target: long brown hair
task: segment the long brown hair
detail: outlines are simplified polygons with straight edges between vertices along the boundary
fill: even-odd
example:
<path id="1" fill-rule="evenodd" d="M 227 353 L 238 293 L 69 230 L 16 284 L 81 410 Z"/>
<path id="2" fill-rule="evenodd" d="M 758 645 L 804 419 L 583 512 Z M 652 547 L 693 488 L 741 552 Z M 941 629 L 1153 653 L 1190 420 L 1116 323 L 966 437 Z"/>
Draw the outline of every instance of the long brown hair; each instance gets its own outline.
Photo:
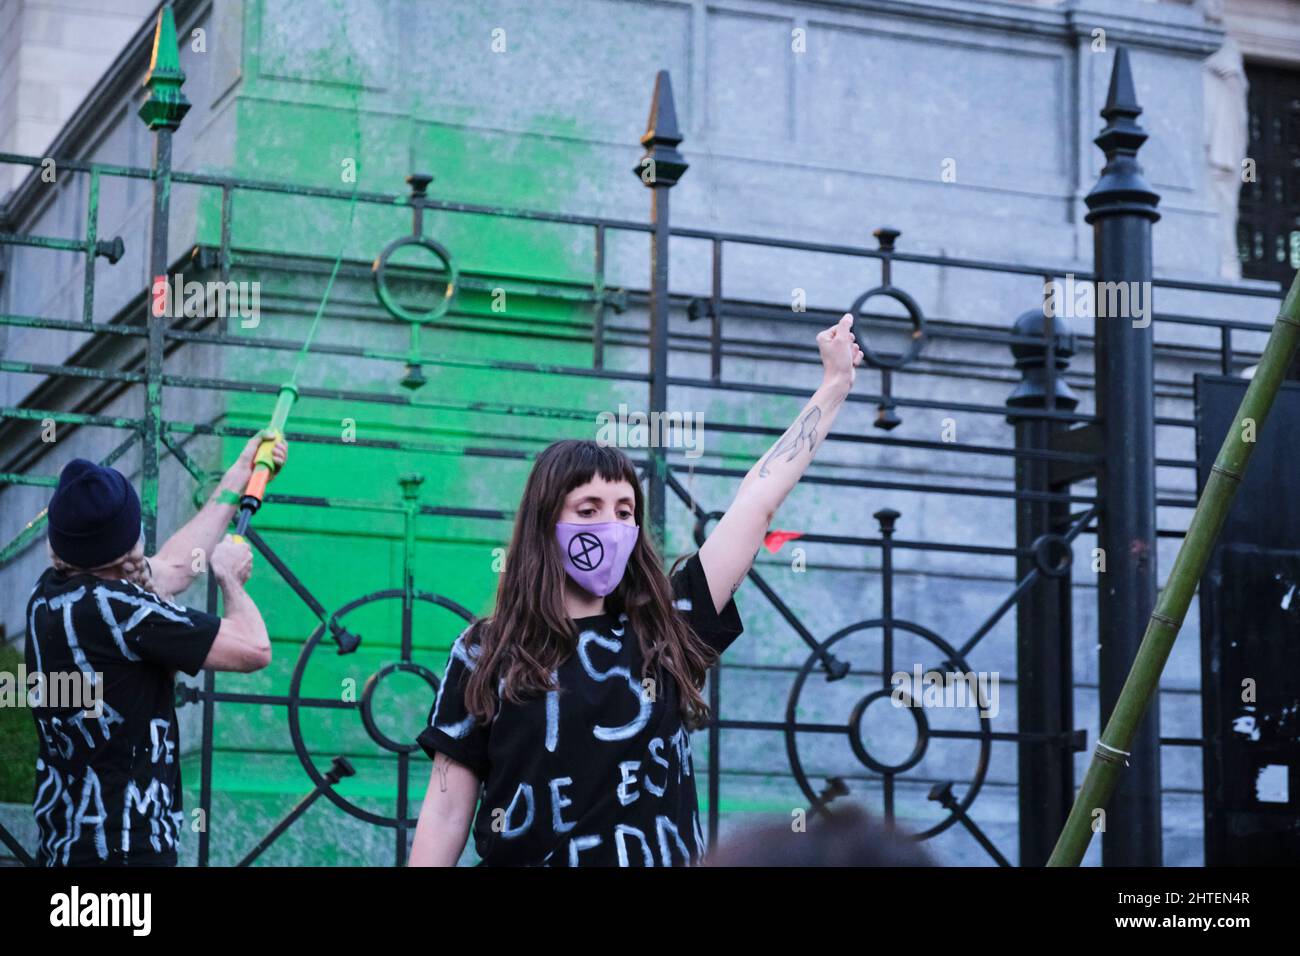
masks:
<path id="1" fill-rule="evenodd" d="M 640 482 L 629 458 L 619 449 L 588 440 L 565 440 L 553 443 L 538 455 L 525 487 L 497 592 L 494 614 L 475 622 L 465 640 L 478 648 L 476 663 L 465 689 L 466 709 L 484 722 L 492 718 L 498 706 L 498 681 L 501 697 L 514 703 L 555 688 L 550 675 L 576 650 L 578 633 L 563 601 L 566 575 L 554 531 L 568 493 L 598 476 L 610 482 L 626 481 L 633 488 L 635 521 L 641 528 L 621 583 L 606 597 L 605 610 L 615 616 L 624 612 L 640 646 L 644 664 L 642 679 L 650 677 L 662 688 L 665 670 L 677 684 L 683 722 L 692 730 L 704 724 L 710 712 L 701 692 L 708 668 L 716 659 L 716 652 L 697 638 L 675 606 L 669 578 L 664 572 L 651 535 L 644 526 L 645 504 Z"/>

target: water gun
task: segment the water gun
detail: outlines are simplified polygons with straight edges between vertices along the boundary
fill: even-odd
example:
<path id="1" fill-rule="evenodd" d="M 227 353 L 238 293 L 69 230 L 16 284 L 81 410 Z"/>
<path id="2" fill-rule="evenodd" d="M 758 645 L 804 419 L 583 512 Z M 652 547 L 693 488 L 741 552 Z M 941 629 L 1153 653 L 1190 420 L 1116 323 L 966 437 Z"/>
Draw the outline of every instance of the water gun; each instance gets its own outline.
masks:
<path id="1" fill-rule="evenodd" d="M 262 505 L 267 484 L 277 469 L 273 459 L 274 446 L 284 437 L 284 430 L 290 411 L 298 396 L 296 384 L 288 383 L 281 387 L 269 426 L 262 433 L 262 440 L 254 457 L 252 471 L 239 501 L 239 508 L 233 540 L 242 543 L 252 517 Z"/>

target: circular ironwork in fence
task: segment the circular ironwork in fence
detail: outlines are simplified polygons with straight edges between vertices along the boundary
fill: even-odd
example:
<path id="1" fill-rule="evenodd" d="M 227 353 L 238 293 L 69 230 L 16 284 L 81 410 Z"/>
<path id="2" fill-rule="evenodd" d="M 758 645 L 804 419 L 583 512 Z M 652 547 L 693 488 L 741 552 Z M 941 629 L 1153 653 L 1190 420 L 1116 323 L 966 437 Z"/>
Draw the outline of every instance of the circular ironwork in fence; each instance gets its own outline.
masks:
<path id="1" fill-rule="evenodd" d="M 924 316 L 919 305 L 907 292 L 890 284 L 885 284 L 866 291 L 855 300 L 849 310 L 854 317 L 853 335 L 863 353 L 864 361 L 875 368 L 891 370 L 901 369 L 919 356 L 924 346 L 926 336 Z M 870 298 L 884 296 L 901 304 L 906 311 L 913 330 L 906 349 L 898 356 L 886 356 L 873 351 L 865 339 L 859 319 L 861 309 Z"/>
<path id="2" fill-rule="evenodd" d="M 376 294 L 382 305 L 396 318 L 415 324 L 423 324 L 434 321 L 447 313 L 455 294 L 458 280 L 458 270 L 448 250 L 435 240 L 421 235 L 410 235 L 396 240 L 387 245 L 373 263 L 372 270 Z M 427 250 L 443 263 L 441 271 L 448 274 L 443 294 L 429 309 L 420 310 L 401 305 L 387 286 L 387 272 L 389 259 L 398 249 L 413 246 Z"/>
<path id="3" fill-rule="evenodd" d="M 1070 539 L 1056 533 L 1041 534 L 1032 544 L 1036 566 L 1043 574 L 1050 577 L 1059 578 L 1068 574 L 1072 563 L 1073 555 Z"/>
<path id="4" fill-rule="evenodd" d="M 923 626 L 905 620 L 880 618 L 858 622 L 836 632 L 809 655 L 797 674 L 788 699 L 784 731 L 788 758 L 797 784 L 815 808 L 824 809 L 824 801 L 812 787 L 799 755 L 797 734 L 814 732 L 846 734 L 855 757 L 866 767 L 884 777 L 888 786 L 893 786 L 893 778 L 916 766 L 924 757 L 931 741 L 937 737 L 978 740 L 979 748 L 975 771 L 965 795 L 940 822 L 915 835 L 917 839 L 927 839 L 944 831 L 959 821 L 979 793 L 988 772 L 992 740 L 992 726 L 988 715 L 978 711 L 979 732 L 935 731 L 925 713 L 924 703 L 903 692 L 908 711 L 916 725 L 917 743 L 903 760 L 887 761 L 874 754 L 863 739 L 862 722 L 868 708 L 877 701 L 891 698 L 895 691 L 881 688 L 873 691 L 856 700 L 843 727 L 835 727 L 819 722 L 813 725 L 797 721 L 801 695 L 810 674 L 832 646 L 850 636 L 864 631 L 883 630 L 887 624 L 895 631 L 906 632 L 932 645 L 944 655 L 945 666 L 968 674 L 969 668 L 960 653 L 941 637 Z"/>
<path id="5" fill-rule="evenodd" d="M 376 825 L 395 828 L 402 822 L 409 826 L 417 823 L 417 817 L 408 817 L 403 822 L 396 816 L 386 816 L 367 810 L 338 793 L 315 764 L 302 733 L 300 708 L 319 706 L 302 700 L 301 687 L 310 658 L 326 634 L 339 620 L 362 606 L 379 601 L 403 599 L 405 591 L 396 588 L 372 592 L 342 606 L 314 630 L 302 647 L 289 686 L 288 718 L 291 738 L 295 752 L 306 773 L 324 796 L 349 815 Z M 367 734 L 379 747 L 399 755 L 410 754 L 418 749 L 416 744 L 393 740 L 380 730 L 373 716 L 373 698 L 376 690 L 385 677 L 397 672 L 412 673 L 424 680 L 436 694 L 441 682 L 431 671 L 410 659 L 409 651 L 403 649 L 397 661 L 386 664 L 368 678 L 357 707 Z M 443 608 L 462 618 L 468 623 L 475 619 L 472 613 L 451 599 L 429 592 L 417 591 L 412 595 L 415 600 Z M 400 761 L 398 774 L 403 772 Z M 404 620 L 404 630 L 410 623 Z"/>
<path id="6" fill-rule="evenodd" d="M 440 683 L 432 671 L 422 665 L 405 661 L 397 661 L 386 665 L 370 677 L 364 686 L 360 701 L 360 711 L 363 724 L 373 740 L 381 746 L 395 753 L 412 753 L 419 748 L 415 743 L 396 741 L 383 733 L 374 717 L 373 704 L 374 692 L 383 679 L 393 673 L 405 672 L 417 675 L 429 686 L 436 698 Z"/>

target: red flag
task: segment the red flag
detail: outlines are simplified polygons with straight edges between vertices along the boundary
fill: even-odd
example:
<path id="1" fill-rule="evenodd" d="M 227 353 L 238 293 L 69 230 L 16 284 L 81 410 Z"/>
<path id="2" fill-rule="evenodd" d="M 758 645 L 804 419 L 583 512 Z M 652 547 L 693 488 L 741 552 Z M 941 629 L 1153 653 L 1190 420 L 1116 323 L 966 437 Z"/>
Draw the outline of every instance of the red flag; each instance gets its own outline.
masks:
<path id="1" fill-rule="evenodd" d="M 802 537 L 803 532 L 778 530 L 773 530 L 766 534 L 764 540 L 764 546 L 772 553 L 776 553 L 786 542 Z"/>

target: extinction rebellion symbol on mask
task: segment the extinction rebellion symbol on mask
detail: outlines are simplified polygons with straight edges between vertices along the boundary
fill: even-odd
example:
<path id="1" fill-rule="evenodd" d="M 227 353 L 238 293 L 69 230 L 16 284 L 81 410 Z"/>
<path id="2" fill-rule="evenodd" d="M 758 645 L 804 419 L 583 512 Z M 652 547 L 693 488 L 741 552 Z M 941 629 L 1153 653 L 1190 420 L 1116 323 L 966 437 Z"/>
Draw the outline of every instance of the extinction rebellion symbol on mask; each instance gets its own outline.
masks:
<path id="1" fill-rule="evenodd" d="M 569 556 L 577 568 L 584 571 L 593 570 L 599 566 L 603 559 L 603 546 L 599 538 L 592 534 L 584 532 L 578 532 L 570 541 L 568 550 Z"/>

